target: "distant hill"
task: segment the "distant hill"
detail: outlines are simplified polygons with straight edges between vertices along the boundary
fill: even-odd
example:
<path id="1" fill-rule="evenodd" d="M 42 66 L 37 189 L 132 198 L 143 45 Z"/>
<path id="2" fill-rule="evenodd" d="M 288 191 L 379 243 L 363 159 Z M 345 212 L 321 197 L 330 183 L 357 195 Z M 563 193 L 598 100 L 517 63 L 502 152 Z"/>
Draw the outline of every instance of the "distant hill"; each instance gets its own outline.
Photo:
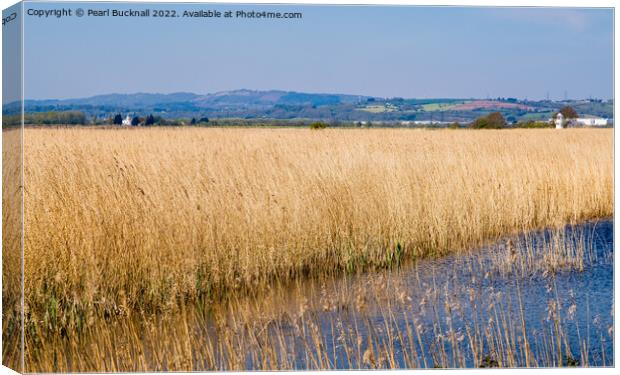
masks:
<path id="1" fill-rule="evenodd" d="M 313 106 L 331 105 L 347 103 L 353 103 L 367 99 L 367 97 L 337 94 L 314 94 L 274 90 L 264 91 L 258 91 L 242 89 L 242 90 L 227 91 L 204 95 L 197 98 L 193 101 L 198 106 L 207 108 L 230 107 L 269 107 L 279 105 L 295 105 L 302 106 L 306 105 Z"/>
<path id="2" fill-rule="evenodd" d="M 331 105 L 345 103 L 354 103 L 361 100 L 365 100 L 369 97 L 360 96 L 333 94 L 315 94 L 281 91 L 277 90 L 259 91 L 242 89 L 240 90 L 226 91 L 203 95 L 183 92 L 167 94 L 137 93 L 133 94 L 113 94 L 99 95 L 86 98 L 82 98 L 55 100 L 25 100 L 25 108 L 50 107 L 83 107 L 87 106 L 98 107 L 116 107 L 136 110 L 158 106 L 163 107 L 170 105 L 184 105 L 202 108 L 241 108 L 272 107 L 278 105 L 297 105 L 302 106 L 307 105 L 314 106 Z"/>
<path id="3" fill-rule="evenodd" d="M 61 106 L 108 106 L 131 107 L 149 106 L 161 103 L 180 102 L 192 101 L 200 95 L 189 93 L 155 94 L 145 93 L 136 93 L 134 94 L 113 94 L 99 95 L 87 98 L 65 99 L 60 100 L 56 99 L 42 100 L 25 100 L 26 107 Z"/>
<path id="4" fill-rule="evenodd" d="M 500 111 L 509 122 L 533 119 L 546 119 L 564 105 L 572 105 L 581 115 L 590 115 L 613 118 L 613 101 L 590 100 L 556 101 L 531 101 L 512 98 L 480 99 L 455 99 L 447 98 L 425 99 L 387 98 L 342 94 L 310 93 L 276 90 L 255 90 L 241 89 L 205 94 L 182 92 L 168 94 L 148 93 L 98 95 L 86 98 L 38 100 L 25 100 L 25 112 L 80 111 L 94 119 L 108 118 L 117 113 L 142 116 L 151 114 L 165 118 L 203 118 L 279 119 L 283 120 L 300 119 L 313 119 L 335 121 L 381 121 L 462 122 L 468 122 L 491 111 Z M 20 113 L 20 103 L 11 103 L 3 106 L 3 114 Z"/>

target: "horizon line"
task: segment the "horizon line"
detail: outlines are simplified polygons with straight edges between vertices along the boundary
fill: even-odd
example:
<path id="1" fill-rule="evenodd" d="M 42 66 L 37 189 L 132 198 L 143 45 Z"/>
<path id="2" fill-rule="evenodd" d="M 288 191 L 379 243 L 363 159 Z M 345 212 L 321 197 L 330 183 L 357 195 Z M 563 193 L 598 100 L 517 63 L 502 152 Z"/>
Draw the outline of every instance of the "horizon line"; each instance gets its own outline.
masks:
<path id="1" fill-rule="evenodd" d="M 591 96 L 587 97 L 557 98 L 539 98 L 534 96 L 531 98 L 525 97 L 521 98 L 514 96 L 491 96 L 481 97 L 471 96 L 467 97 L 437 96 L 430 97 L 428 96 L 412 97 L 394 96 L 380 96 L 364 94 L 357 94 L 338 92 L 318 92 L 308 91 L 288 90 L 275 88 L 271 89 L 260 89 L 239 88 L 239 89 L 224 90 L 202 93 L 187 91 L 155 92 L 138 91 L 125 93 L 119 92 L 110 92 L 78 97 L 54 98 L 24 98 L 7 103 L 2 105 L 6 105 L 22 101 L 65 101 L 87 99 L 104 96 L 118 95 L 121 96 L 144 95 L 164 95 L 189 94 L 199 96 L 206 96 L 244 91 L 257 92 L 275 92 L 294 93 L 316 95 L 336 95 L 389 100 L 390 99 L 420 100 L 433 99 L 478 100 L 514 99 L 524 101 L 549 101 L 556 102 L 580 100 L 614 100 L 614 98 L 595 97 Z"/>

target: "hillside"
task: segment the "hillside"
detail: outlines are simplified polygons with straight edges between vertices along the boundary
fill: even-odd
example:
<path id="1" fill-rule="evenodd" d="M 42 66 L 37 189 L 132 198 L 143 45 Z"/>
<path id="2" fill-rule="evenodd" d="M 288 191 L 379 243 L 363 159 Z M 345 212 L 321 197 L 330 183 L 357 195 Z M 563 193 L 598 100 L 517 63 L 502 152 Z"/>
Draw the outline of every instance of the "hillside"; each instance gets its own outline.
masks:
<path id="1" fill-rule="evenodd" d="M 80 111 L 90 118 L 108 118 L 117 113 L 142 116 L 151 114 L 165 118 L 202 118 L 279 119 L 283 120 L 302 119 L 316 119 L 334 121 L 379 121 L 392 122 L 397 121 L 448 122 L 467 122 L 493 111 L 500 111 L 509 122 L 521 120 L 545 120 L 564 105 L 572 105 L 580 115 L 598 116 L 609 118 L 613 117 L 613 101 L 589 100 L 543 101 L 519 100 L 512 98 L 480 99 L 471 98 L 467 99 L 449 98 L 425 99 L 386 98 L 341 94 L 307 93 L 277 90 L 260 91 L 242 89 L 208 94 L 199 94 L 183 92 L 164 94 L 153 93 L 113 94 L 99 95 L 87 98 L 38 100 L 25 100 L 25 112 Z M 11 103 L 3 107 L 4 115 L 20 113 L 20 103 Z"/>

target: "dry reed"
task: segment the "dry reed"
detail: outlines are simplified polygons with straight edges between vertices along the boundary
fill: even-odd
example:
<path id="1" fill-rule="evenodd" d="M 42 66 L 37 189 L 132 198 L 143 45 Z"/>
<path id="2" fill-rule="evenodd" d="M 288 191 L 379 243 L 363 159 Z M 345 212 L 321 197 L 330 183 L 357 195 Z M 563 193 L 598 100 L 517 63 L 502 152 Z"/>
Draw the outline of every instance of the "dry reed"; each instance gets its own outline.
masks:
<path id="1" fill-rule="evenodd" d="M 22 310 L 21 305 L 22 274 L 21 269 L 21 240 L 22 208 L 20 172 L 21 168 L 21 132 L 19 128 L 2 132 L 3 153 L 2 168 L 3 175 L 2 190 L 2 314 L 2 337 L 3 341 L 2 354 L 2 364 L 13 369 L 21 369 Z"/>
<path id="2" fill-rule="evenodd" d="M 612 129 L 481 131 L 361 130 L 241 129 L 132 129 L 128 130 L 60 128 L 25 130 L 25 300 L 29 319 L 53 326 L 74 327 L 84 323 L 94 311 L 117 313 L 128 310 L 158 311 L 174 309 L 186 301 L 218 298 L 236 289 L 257 290 L 275 280 L 288 280 L 302 275 L 333 273 L 388 266 L 405 258 L 442 255 L 481 244 L 505 234 L 612 215 L 613 178 Z"/>
<path id="3" fill-rule="evenodd" d="M 597 317 L 579 321 L 578 312 L 589 309 L 582 290 L 576 295 L 557 292 L 555 275 L 549 274 L 542 282 L 548 289 L 538 302 L 548 308 L 536 310 L 524 303 L 532 302 L 520 288 L 528 283 L 528 276 L 516 273 L 481 276 L 488 265 L 488 250 L 456 259 L 453 277 L 448 269 L 429 280 L 429 262 L 403 271 L 381 271 L 341 278 L 312 279 L 272 288 L 256 296 L 236 296 L 224 303 L 211 306 L 186 306 L 171 314 L 152 316 L 128 311 L 125 316 L 99 317 L 82 330 L 79 335 L 48 331 L 43 327 L 33 327 L 26 354 L 27 368 L 33 372 L 154 371 L 270 370 L 313 369 L 511 367 L 607 366 L 614 362 L 604 356 L 613 338 L 613 328 L 596 323 Z M 533 241 L 529 238 L 516 250 L 519 255 L 528 256 Z M 563 251 L 550 242 L 545 242 L 541 251 L 547 254 Z M 507 288 L 497 289 L 493 287 L 504 283 Z M 611 248 L 599 251 L 611 255 Z"/>
<path id="4" fill-rule="evenodd" d="M 582 330 L 598 329 L 601 342 L 590 342 L 590 333 L 579 339 L 578 349 L 567 342 L 573 305 L 549 294 L 547 319 L 542 331 L 533 335 L 525 320 L 520 291 L 510 297 L 480 288 L 486 266 L 492 277 L 510 278 L 518 291 L 520 280 L 537 273 L 550 278 L 558 269 L 581 269 L 593 253 L 582 232 L 564 230 L 564 223 L 613 215 L 612 131 L 579 129 L 564 131 L 482 131 L 330 130 L 317 132 L 289 129 L 146 129 L 114 130 L 63 128 L 25 130 L 25 213 L 26 371 L 121 371 L 328 368 L 377 368 L 608 365 L 610 360 L 588 362 L 592 352 L 613 334 L 612 328 L 583 326 Z M 363 283 L 321 286 L 311 299 L 284 297 L 294 291 L 286 281 L 301 282 L 299 276 L 320 276 L 395 265 L 406 259 L 443 255 L 475 247 L 509 234 L 550 226 L 550 235 L 542 241 L 526 236 L 518 253 L 507 243 L 486 261 L 474 260 L 460 264 L 477 276 L 468 284 L 420 284 L 423 296 L 410 295 L 411 288 L 381 274 L 369 274 Z M 15 213 L 15 199 L 5 199 L 3 214 Z M 3 304 L 16 300 L 16 289 L 5 290 Z M 7 233 L 18 222 L 4 215 Z M 3 277 L 17 281 L 14 271 L 3 269 Z M 17 361 L 16 352 L 4 351 L 5 359 Z M 16 245 L 19 236 L 9 236 L 4 245 Z M 452 297 L 472 290 L 468 300 Z M 3 175 L 9 181 L 15 162 Z M 229 302 L 210 303 L 225 295 Z M 575 302 L 578 311 L 588 307 Z"/>

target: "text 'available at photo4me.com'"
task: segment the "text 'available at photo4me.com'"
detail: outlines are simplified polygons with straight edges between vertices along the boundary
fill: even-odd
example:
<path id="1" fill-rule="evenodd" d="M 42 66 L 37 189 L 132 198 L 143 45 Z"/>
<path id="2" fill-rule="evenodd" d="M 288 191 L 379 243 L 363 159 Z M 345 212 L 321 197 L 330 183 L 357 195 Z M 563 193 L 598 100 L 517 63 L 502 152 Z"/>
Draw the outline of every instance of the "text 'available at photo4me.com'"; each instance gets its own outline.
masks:
<path id="1" fill-rule="evenodd" d="M 92 18 L 114 17 L 118 18 L 122 17 L 129 18 L 152 18 L 171 19 L 175 18 L 186 19 L 265 19 L 298 20 L 303 19 L 303 12 L 287 12 L 264 10 L 245 9 L 229 10 L 204 9 L 162 8 L 136 8 L 126 9 L 104 8 L 66 7 L 50 9 L 39 9 L 34 7 L 26 9 L 25 13 L 27 17 L 47 18 L 56 18 L 60 19 L 68 17 L 74 17 L 87 19 Z"/>

